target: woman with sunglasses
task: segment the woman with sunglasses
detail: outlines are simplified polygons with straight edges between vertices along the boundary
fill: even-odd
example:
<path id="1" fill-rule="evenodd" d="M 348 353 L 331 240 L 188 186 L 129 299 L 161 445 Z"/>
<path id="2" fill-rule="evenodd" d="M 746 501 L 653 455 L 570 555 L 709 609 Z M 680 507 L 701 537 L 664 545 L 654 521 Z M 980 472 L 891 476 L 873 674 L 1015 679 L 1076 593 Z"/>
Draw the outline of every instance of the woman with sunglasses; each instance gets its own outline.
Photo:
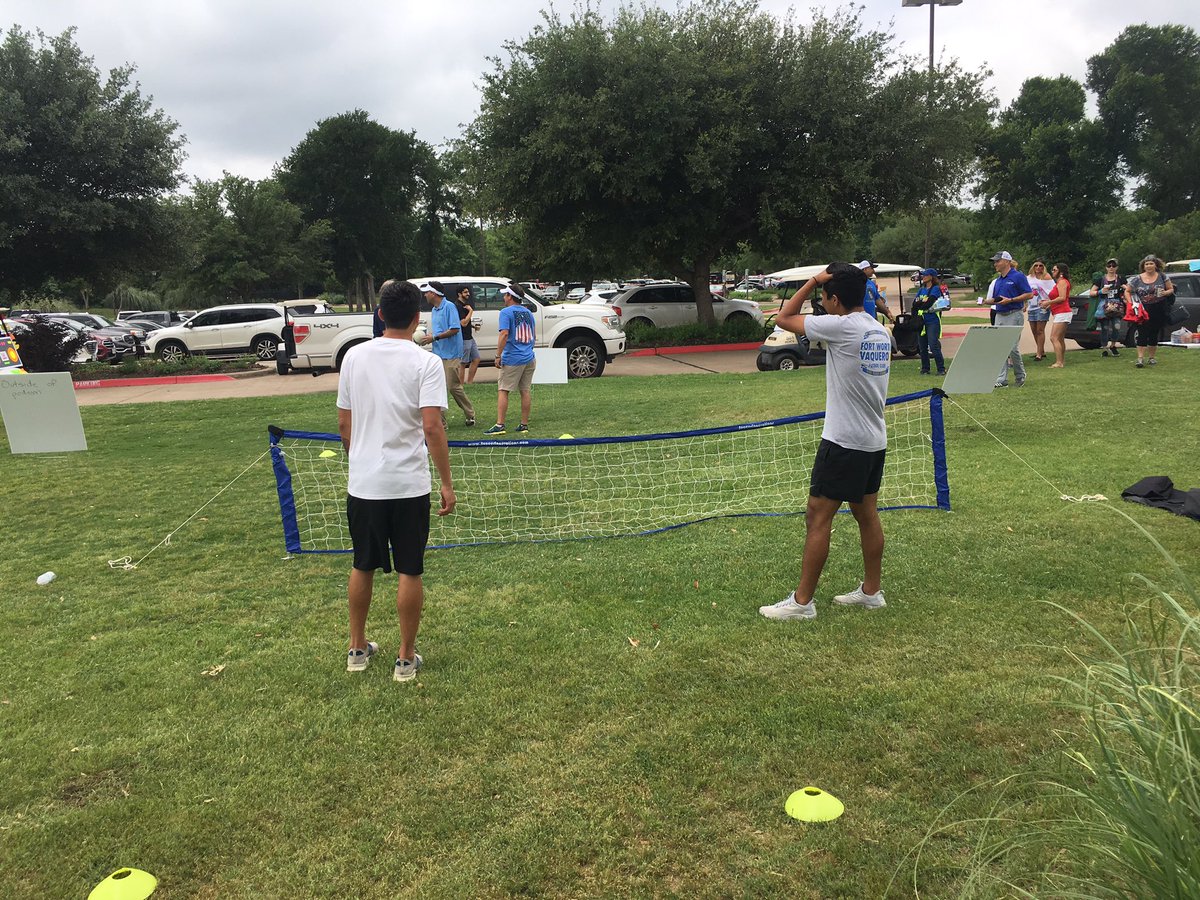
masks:
<path id="1" fill-rule="evenodd" d="M 1099 300 L 1096 312 L 1096 319 L 1101 333 L 1102 357 L 1119 356 L 1118 341 L 1119 330 L 1125 313 L 1124 292 L 1124 280 L 1119 273 L 1117 259 L 1111 258 L 1106 262 L 1105 273 L 1095 280 L 1089 294 Z"/>
<path id="2" fill-rule="evenodd" d="M 1028 321 L 1036 346 L 1035 361 L 1042 361 L 1045 357 L 1045 348 L 1046 326 L 1050 319 L 1049 310 L 1041 306 L 1041 301 L 1047 298 L 1055 283 L 1048 273 L 1045 262 L 1040 258 L 1035 260 L 1031 266 L 1027 277 L 1034 294 L 1027 304 Z"/>

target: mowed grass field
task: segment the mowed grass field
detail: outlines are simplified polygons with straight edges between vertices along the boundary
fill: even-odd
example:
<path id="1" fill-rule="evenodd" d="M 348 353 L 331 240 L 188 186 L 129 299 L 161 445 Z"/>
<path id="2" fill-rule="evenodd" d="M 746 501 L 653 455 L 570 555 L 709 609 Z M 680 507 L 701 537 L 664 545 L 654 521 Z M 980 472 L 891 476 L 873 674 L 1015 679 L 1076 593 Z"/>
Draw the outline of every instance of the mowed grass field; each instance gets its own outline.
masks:
<path id="1" fill-rule="evenodd" d="M 885 611 L 834 608 L 829 599 L 860 577 L 857 531 L 848 515 L 838 519 L 815 622 L 766 622 L 756 608 L 785 596 L 798 577 L 803 517 L 721 520 L 648 537 L 430 552 L 420 647 L 427 664 L 417 685 L 393 684 L 389 665 L 398 639 L 391 579 L 378 577 L 369 633 L 385 650 L 364 675 L 344 673 L 347 556 L 285 558 L 272 473 L 265 457 L 133 572 L 109 568 L 109 559 L 142 556 L 264 452 L 268 422 L 298 429 L 335 430 L 334 395 L 84 408 L 90 451 L 61 457 L 4 456 L 5 580 L 0 666 L 0 897 L 81 897 L 118 866 L 139 866 L 160 878 L 156 897 L 871 897 L 914 893 L 910 853 L 955 798 L 952 820 L 988 814 L 997 798 L 988 785 L 1047 761 L 1072 742 L 1079 723 L 1057 708 L 1055 675 L 1076 674 L 1069 655 L 1089 649 L 1085 631 L 1043 601 L 1060 603 L 1115 634 L 1123 608 L 1148 596 L 1128 573 L 1164 578 L 1168 569 L 1142 537 L 1103 503 L 1068 503 L 971 420 L 969 412 L 1068 495 L 1103 493 L 1147 528 L 1195 575 L 1198 523 L 1118 501 L 1121 489 L 1148 474 L 1170 474 L 1182 488 L 1200 485 L 1200 437 L 1191 407 L 1200 387 L 1200 356 L 1164 350 L 1154 370 L 1074 352 L 1061 372 L 1031 364 L 1028 386 L 946 404 L 952 511 L 886 512 Z M 789 373 L 603 379 L 535 390 L 534 436 L 625 434 L 750 421 L 822 408 L 823 369 Z M 973 833 L 965 826 L 927 842 L 915 883 L 924 897 L 953 896 Z M 836 823 L 804 826 L 783 813 L 788 794 L 810 784 L 835 794 L 847 807 Z M 911 360 L 893 367 L 892 395 L 931 386 Z M 494 411 L 494 386 L 474 387 L 481 423 Z M 1046 810 L 1032 787 L 1019 811 L 1033 820 Z M 33 583 L 47 569 L 59 575 L 47 588 Z"/>

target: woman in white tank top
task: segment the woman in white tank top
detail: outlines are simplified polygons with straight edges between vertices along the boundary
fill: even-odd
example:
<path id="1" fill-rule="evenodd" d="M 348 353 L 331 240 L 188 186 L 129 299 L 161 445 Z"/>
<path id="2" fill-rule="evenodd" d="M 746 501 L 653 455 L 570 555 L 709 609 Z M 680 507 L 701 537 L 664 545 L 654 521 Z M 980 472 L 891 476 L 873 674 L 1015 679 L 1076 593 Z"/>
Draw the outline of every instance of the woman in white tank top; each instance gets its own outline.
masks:
<path id="1" fill-rule="evenodd" d="M 1031 264 L 1027 278 L 1035 295 L 1027 303 L 1028 320 L 1036 345 L 1035 359 L 1039 361 L 1045 358 L 1045 338 L 1046 326 L 1050 316 L 1047 310 L 1040 307 L 1040 301 L 1046 298 L 1055 285 L 1055 281 L 1050 275 L 1043 260 L 1039 258 Z"/>

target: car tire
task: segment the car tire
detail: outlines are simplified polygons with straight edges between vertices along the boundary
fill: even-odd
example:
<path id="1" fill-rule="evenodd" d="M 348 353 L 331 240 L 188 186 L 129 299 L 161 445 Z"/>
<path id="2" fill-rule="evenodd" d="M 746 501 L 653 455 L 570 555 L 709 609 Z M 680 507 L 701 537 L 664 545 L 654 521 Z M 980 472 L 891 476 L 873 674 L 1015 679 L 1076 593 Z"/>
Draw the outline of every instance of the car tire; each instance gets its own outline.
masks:
<path id="1" fill-rule="evenodd" d="M 337 357 L 335 366 L 336 370 L 340 371 L 346 354 L 350 349 L 362 343 L 365 343 L 365 340 L 360 340 L 351 342 L 340 351 Z"/>
<path id="2" fill-rule="evenodd" d="M 180 362 L 187 358 L 191 355 L 187 348 L 182 342 L 174 340 L 163 341 L 157 348 L 156 354 L 161 361 L 168 362 Z"/>
<path id="3" fill-rule="evenodd" d="M 802 363 L 799 356 L 790 352 L 778 354 L 774 361 L 774 369 L 781 371 L 793 371 L 799 369 Z"/>
<path id="4" fill-rule="evenodd" d="M 276 359 L 280 342 L 280 338 L 272 334 L 263 334 L 255 337 L 251 342 L 250 347 L 252 355 L 261 361 L 270 361 Z"/>
<path id="5" fill-rule="evenodd" d="M 624 327 L 628 329 L 629 327 L 650 328 L 655 327 L 654 323 L 649 319 L 641 316 L 632 319 L 625 323 Z"/>
<path id="6" fill-rule="evenodd" d="M 567 352 L 567 370 L 569 378 L 582 378 L 599 377 L 603 373 L 605 366 L 605 349 L 596 339 L 584 336 L 569 338 L 564 345 Z"/>
<path id="7" fill-rule="evenodd" d="M 724 322 L 730 324 L 738 324 L 752 322 L 754 318 L 748 313 L 740 311 L 732 313 L 725 318 Z"/>

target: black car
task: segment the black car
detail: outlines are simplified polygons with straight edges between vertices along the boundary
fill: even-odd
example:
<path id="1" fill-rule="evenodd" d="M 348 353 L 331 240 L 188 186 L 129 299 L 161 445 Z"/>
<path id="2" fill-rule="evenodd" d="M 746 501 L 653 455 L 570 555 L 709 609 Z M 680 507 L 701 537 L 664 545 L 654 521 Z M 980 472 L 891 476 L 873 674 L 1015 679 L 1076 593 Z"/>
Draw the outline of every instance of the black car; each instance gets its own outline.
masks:
<path id="1" fill-rule="evenodd" d="M 1175 308 L 1183 310 L 1188 317 L 1179 324 L 1166 324 L 1159 336 L 1158 342 L 1170 341 L 1170 334 L 1181 327 L 1185 327 L 1194 332 L 1200 329 L 1200 271 L 1179 273 L 1165 273 L 1175 287 Z M 1091 287 L 1075 295 L 1071 302 L 1076 314 L 1068 325 L 1065 337 L 1075 342 L 1085 349 L 1098 349 L 1101 345 L 1100 328 L 1086 329 Z M 1131 347 L 1133 340 L 1129 323 L 1122 323 L 1123 343 Z"/>

